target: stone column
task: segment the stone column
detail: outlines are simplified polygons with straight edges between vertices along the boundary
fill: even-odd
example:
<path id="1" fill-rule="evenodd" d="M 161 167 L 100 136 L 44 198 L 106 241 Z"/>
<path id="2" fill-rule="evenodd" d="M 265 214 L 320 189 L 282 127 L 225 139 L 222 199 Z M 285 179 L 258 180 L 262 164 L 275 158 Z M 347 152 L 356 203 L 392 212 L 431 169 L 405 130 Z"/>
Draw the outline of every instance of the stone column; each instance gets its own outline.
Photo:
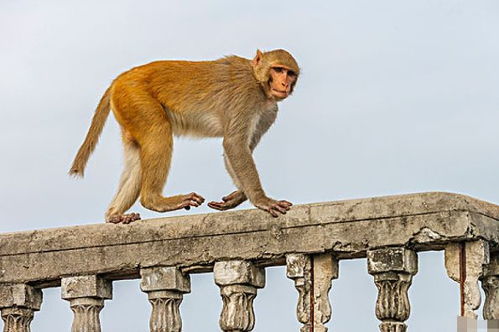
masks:
<path id="1" fill-rule="evenodd" d="M 315 255 L 313 256 L 301 254 L 291 254 L 286 256 L 287 264 L 287 277 L 294 280 L 296 288 L 299 294 L 297 310 L 296 309 L 298 321 L 304 325 L 300 329 L 301 332 L 325 332 L 329 330 L 323 325 L 331 319 L 331 306 L 329 300 L 329 291 L 331 287 L 332 280 L 338 278 L 338 261 L 330 254 Z"/>
<path id="2" fill-rule="evenodd" d="M 30 332 L 30 324 L 34 316 L 34 311 L 39 311 L 42 303 L 42 291 L 25 284 L 15 284 L 11 285 L 0 285 L 0 306 L 2 318 L 4 322 L 4 332 Z"/>
<path id="3" fill-rule="evenodd" d="M 112 283 L 94 275 L 80 276 L 62 278 L 61 284 L 62 298 L 70 302 L 70 307 L 74 314 L 71 332 L 100 332 L 101 330 L 99 314 L 104 306 L 104 299 L 112 299 Z"/>
<path id="4" fill-rule="evenodd" d="M 255 321 L 253 306 L 253 301 L 257 293 L 257 288 L 263 288 L 265 284 L 265 269 L 257 267 L 250 262 L 239 260 L 217 262 L 214 266 L 214 276 L 216 284 L 220 287 L 223 303 L 223 307 L 220 319 L 220 326 L 223 331 L 237 332 L 252 331 L 254 327 Z"/>
<path id="5" fill-rule="evenodd" d="M 459 331 L 464 331 L 471 332 L 477 330 L 477 314 L 474 312 L 480 307 L 481 301 L 481 297 L 478 281 L 482 277 L 484 265 L 488 263 L 490 258 L 488 243 L 484 241 L 471 241 L 473 242 L 452 243 L 446 246 L 445 251 L 445 265 L 448 276 L 453 280 L 459 283 L 460 287 L 460 292 L 461 310 L 457 323 Z"/>
<path id="6" fill-rule="evenodd" d="M 491 253 L 489 264 L 485 266 L 482 280 L 482 286 L 485 292 L 485 297 L 486 295 L 483 311 L 483 317 L 487 322 L 489 331 L 499 332 L 499 252 Z"/>
<path id="7" fill-rule="evenodd" d="M 142 291 L 147 292 L 149 301 L 152 306 L 152 311 L 150 319 L 150 332 L 180 332 L 182 328 L 182 323 L 179 309 L 183 298 L 183 293 L 190 293 L 190 279 L 189 275 L 184 275 L 177 267 L 151 267 L 141 269 L 140 273 L 142 278 L 140 286 Z"/>
<path id="8" fill-rule="evenodd" d="M 378 296 L 376 304 L 376 316 L 382 322 L 379 326 L 381 332 L 403 332 L 407 331 L 407 326 L 404 322 L 409 318 L 410 312 L 410 304 L 408 296 L 408 290 L 412 282 L 412 278 L 417 272 L 418 267 L 417 262 L 417 255 L 414 251 L 401 247 L 392 247 L 374 250 L 367 251 L 368 271 L 373 277 L 378 290 Z"/>

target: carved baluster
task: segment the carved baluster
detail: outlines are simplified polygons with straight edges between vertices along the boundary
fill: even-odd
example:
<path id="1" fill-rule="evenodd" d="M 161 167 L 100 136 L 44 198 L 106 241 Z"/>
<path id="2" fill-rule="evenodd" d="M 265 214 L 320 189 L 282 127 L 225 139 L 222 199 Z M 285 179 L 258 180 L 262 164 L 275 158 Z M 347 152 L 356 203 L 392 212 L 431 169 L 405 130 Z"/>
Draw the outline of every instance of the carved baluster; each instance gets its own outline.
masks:
<path id="1" fill-rule="evenodd" d="M 150 319 L 150 332 L 180 332 L 182 328 L 182 323 L 179 309 L 183 298 L 183 293 L 190 293 L 190 279 L 189 275 L 184 275 L 177 267 L 153 267 L 141 269 L 141 290 L 147 293 L 149 301 L 152 306 L 152 311 Z"/>
<path id="2" fill-rule="evenodd" d="M 297 317 L 299 322 L 303 324 L 299 331 L 306 332 L 314 331 L 317 332 L 325 332 L 329 330 L 323 325 L 331 319 L 331 307 L 328 296 L 332 280 L 338 278 L 338 262 L 332 255 L 328 254 L 310 256 L 301 254 L 291 254 L 286 256 L 287 262 L 287 276 L 295 281 L 295 286 L 299 294 L 297 309 Z M 314 315 L 312 318 L 312 311 Z"/>
<path id="3" fill-rule="evenodd" d="M 104 306 L 104 299 L 112 299 L 112 283 L 94 275 L 89 276 L 81 276 L 62 278 L 61 284 L 62 298 L 69 301 L 71 309 L 74 315 L 71 332 L 100 332 L 101 328 L 99 314 Z"/>
<path id="4" fill-rule="evenodd" d="M 214 276 L 216 284 L 220 287 L 223 301 L 223 307 L 220 319 L 220 326 L 223 331 L 240 332 L 253 330 L 255 322 L 253 307 L 253 301 L 257 293 L 257 288 L 263 288 L 265 284 L 265 270 L 257 267 L 247 261 L 236 260 L 232 261 L 220 262 L 215 263 L 214 270 Z"/>
<path id="5" fill-rule="evenodd" d="M 4 285 L 0 286 L 0 306 L 2 318 L 4 322 L 4 332 L 30 332 L 30 324 L 34 316 L 34 311 L 39 311 L 42 303 L 42 291 L 25 284 L 15 284 L 13 285 Z"/>
<path id="6" fill-rule="evenodd" d="M 446 246 L 445 251 L 445 266 L 449 277 L 460 284 L 461 302 L 461 312 L 458 318 L 458 331 L 477 331 L 477 315 L 474 311 L 479 308 L 481 301 L 480 291 L 478 281 L 483 276 L 483 266 L 489 262 L 489 250 L 488 243 L 483 241 L 472 241 L 474 242 L 453 243 Z"/>
<path id="7" fill-rule="evenodd" d="M 483 310 L 483 317 L 487 322 L 489 331 L 499 332 L 499 252 L 491 253 L 490 263 L 485 266 L 482 280 L 482 288 L 484 289 L 486 297 Z"/>
<path id="8" fill-rule="evenodd" d="M 404 322 L 409 318 L 410 312 L 410 304 L 408 294 L 408 290 L 412 282 L 412 278 L 417 272 L 417 255 L 414 251 L 399 247 L 370 250 L 367 254 L 368 268 L 369 273 L 374 276 L 374 280 L 378 290 L 378 295 L 376 305 L 376 316 L 382 322 L 379 326 L 381 332 L 403 332 L 407 331 L 407 326 Z"/>
<path id="9" fill-rule="evenodd" d="M 304 325 L 300 329 L 301 332 L 309 332 L 312 330 L 311 307 L 312 274 L 312 260 L 309 255 L 299 254 L 290 254 L 286 256 L 287 266 L 287 277 L 294 280 L 296 288 L 299 294 L 296 312 L 298 321 Z"/>
<path id="10" fill-rule="evenodd" d="M 313 277 L 312 281 L 313 285 L 313 300 L 314 316 L 313 320 L 314 324 L 313 327 L 315 332 L 325 332 L 329 330 L 323 325 L 331 319 L 331 306 L 329 300 L 329 292 L 331 288 L 332 280 L 338 278 L 338 261 L 330 254 L 312 255 Z"/>

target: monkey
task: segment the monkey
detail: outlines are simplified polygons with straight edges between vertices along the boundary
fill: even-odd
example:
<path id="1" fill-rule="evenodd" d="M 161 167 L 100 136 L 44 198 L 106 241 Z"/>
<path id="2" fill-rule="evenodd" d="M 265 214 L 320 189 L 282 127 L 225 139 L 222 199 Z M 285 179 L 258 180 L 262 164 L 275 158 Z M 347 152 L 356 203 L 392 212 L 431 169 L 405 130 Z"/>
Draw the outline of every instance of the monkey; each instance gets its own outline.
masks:
<path id="1" fill-rule="evenodd" d="M 233 55 L 210 61 L 186 61 L 166 60 L 153 62 L 133 68 L 117 76 L 106 90 L 97 107 L 87 134 L 76 156 L 68 174 L 82 177 L 88 160 L 95 148 L 111 109 L 120 127 L 124 151 L 124 169 L 121 175 L 117 191 L 105 214 L 105 221 L 111 223 L 127 223 L 140 219 L 140 215 L 136 213 L 124 213 L 140 198 L 141 205 L 153 211 L 162 212 L 201 206 L 206 199 L 195 192 L 167 197 L 162 194 L 171 163 L 174 136 L 222 137 L 225 166 L 237 190 L 217 201 L 208 202 L 208 207 L 221 211 L 234 208 L 249 199 L 252 204 L 276 217 L 287 212 L 292 205 L 290 201 L 273 199 L 267 196 L 261 184 L 252 153 L 262 137 L 276 120 L 278 103 L 292 94 L 300 72 L 297 62 L 289 52 L 279 49 L 266 52 L 258 50 L 254 58 L 248 59 Z"/>

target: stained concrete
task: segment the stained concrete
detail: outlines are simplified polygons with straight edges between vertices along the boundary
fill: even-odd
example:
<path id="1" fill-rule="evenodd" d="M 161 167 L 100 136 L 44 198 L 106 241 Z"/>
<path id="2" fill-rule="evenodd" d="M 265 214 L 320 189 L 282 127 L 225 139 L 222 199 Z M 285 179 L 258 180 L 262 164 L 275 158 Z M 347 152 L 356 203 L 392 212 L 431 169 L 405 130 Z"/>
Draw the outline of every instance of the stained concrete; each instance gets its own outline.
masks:
<path id="1" fill-rule="evenodd" d="M 339 258 L 365 257 L 368 250 L 390 246 L 404 246 L 419 250 L 443 249 L 446 243 L 482 239 L 489 242 L 491 250 L 499 251 L 499 206 L 461 195 L 446 193 L 423 193 L 404 195 L 319 203 L 294 206 L 285 216 L 273 218 L 265 212 L 256 209 L 144 220 L 138 221 L 128 225 L 100 224 L 0 234 L 0 283 L 21 283 L 30 282 L 36 284 L 57 285 L 61 278 L 67 276 L 99 274 L 107 278 L 116 279 L 131 277 L 138 278 L 140 267 L 165 266 L 178 266 L 191 272 L 210 270 L 216 261 L 227 260 L 250 260 L 263 265 L 283 264 L 286 253 L 312 253 L 333 252 Z"/>

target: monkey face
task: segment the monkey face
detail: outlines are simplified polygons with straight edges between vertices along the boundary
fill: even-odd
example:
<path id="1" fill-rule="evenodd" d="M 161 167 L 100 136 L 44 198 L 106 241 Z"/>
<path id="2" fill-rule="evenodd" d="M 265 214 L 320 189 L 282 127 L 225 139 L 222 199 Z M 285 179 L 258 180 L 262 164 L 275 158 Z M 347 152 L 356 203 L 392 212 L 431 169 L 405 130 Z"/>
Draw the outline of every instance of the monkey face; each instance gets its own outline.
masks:
<path id="1" fill-rule="evenodd" d="M 288 97 L 297 78 L 297 73 L 291 69 L 281 65 L 276 66 L 272 66 L 269 72 L 270 76 L 269 81 L 269 91 L 271 96 L 278 100 L 282 100 Z"/>

